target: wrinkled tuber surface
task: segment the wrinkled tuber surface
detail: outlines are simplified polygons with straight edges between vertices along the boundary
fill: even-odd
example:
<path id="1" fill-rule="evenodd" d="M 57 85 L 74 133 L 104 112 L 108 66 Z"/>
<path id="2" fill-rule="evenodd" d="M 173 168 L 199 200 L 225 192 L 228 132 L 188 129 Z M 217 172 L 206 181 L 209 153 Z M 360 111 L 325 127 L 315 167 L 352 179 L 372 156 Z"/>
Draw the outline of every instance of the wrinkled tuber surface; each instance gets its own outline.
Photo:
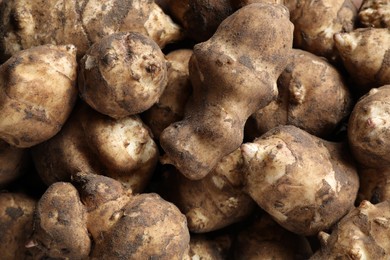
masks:
<path id="1" fill-rule="evenodd" d="M 376 259 L 384 260 L 390 258 L 390 202 L 387 201 L 374 205 L 367 201 L 363 201 L 358 208 L 353 210 L 340 221 L 330 235 L 326 233 L 322 232 L 320 236 L 323 245 L 319 251 L 318 250 L 309 260 L 336 259 Z"/>
<path id="2" fill-rule="evenodd" d="M 283 5 L 253 4 L 242 8 L 223 21 L 214 35 L 206 42 L 200 43 L 194 47 L 194 53 L 190 61 L 190 77 L 193 88 L 193 93 L 191 97 L 183 120 L 172 124 L 164 130 L 160 137 L 160 143 L 166 153 L 164 162 L 173 164 L 183 174 L 192 180 L 200 179 L 207 175 L 222 157 L 232 152 L 239 147 L 243 139 L 243 128 L 248 117 L 257 110 L 267 105 L 277 94 L 276 80 L 286 65 L 292 42 L 292 33 L 293 27 L 288 18 L 288 11 Z"/>
<path id="3" fill-rule="evenodd" d="M 281 126 L 273 129 L 251 143 L 244 143 L 241 148 L 244 158 L 247 172 L 246 181 L 246 189 L 249 195 L 256 201 L 258 205 L 266 211 L 283 227 L 295 233 L 303 235 L 314 235 L 321 231 L 331 227 L 353 207 L 356 198 L 359 185 L 357 172 L 353 160 L 349 157 L 348 148 L 342 143 L 327 142 L 293 126 Z"/>
<path id="4" fill-rule="evenodd" d="M 361 7 L 359 11 L 358 17 L 361 24 L 365 27 L 388 28 L 390 28 L 390 1 L 386 0 L 364 0 Z"/>

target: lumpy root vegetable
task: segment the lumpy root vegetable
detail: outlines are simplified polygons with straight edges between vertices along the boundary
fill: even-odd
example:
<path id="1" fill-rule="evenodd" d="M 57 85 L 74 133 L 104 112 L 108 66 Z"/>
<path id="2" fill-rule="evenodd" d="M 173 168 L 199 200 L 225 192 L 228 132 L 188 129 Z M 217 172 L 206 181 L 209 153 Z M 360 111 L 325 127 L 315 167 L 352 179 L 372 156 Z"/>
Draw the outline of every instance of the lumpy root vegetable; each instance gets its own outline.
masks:
<path id="1" fill-rule="evenodd" d="M 276 81 L 286 64 L 292 43 L 292 33 L 293 27 L 288 18 L 288 10 L 281 5 L 253 4 L 242 8 L 226 19 L 219 27 L 216 33 L 206 42 L 194 46 L 194 53 L 190 61 L 190 77 L 193 88 L 193 93 L 189 101 L 184 119 L 171 125 L 163 131 L 160 137 L 160 143 L 166 153 L 164 162 L 173 164 L 183 174 L 192 180 L 200 179 L 207 175 L 222 157 L 232 152 L 239 147 L 243 139 L 243 128 L 248 117 L 257 110 L 265 106 L 275 97 L 277 92 Z"/>
<path id="2" fill-rule="evenodd" d="M 58 133 L 69 116 L 75 103 L 77 96 L 76 79 L 77 75 L 76 48 L 72 45 L 63 45 L 59 46 L 51 45 L 43 45 L 19 52 L 0 66 L 0 138 L 14 146 L 22 148 L 30 147 L 45 141 L 49 139 Z"/>
<path id="3" fill-rule="evenodd" d="M 50 185 L 58 181 L 70 181 L 72 176 L 79 171 L 90 172 L 108 176 L 114 178 L 127 187 L 132 189 L 134 193 L 142 192 L 148 183 L 154 171 L 158 158 L 158 149 L 150 134 L 149 130 L 137 116 L 130 116 L 116 120 L 98 113 L 84 104 L 83 106 L 76 108 L 74 112 L 60 133 L 53 138 L 33 148 L 32 155 L 37 171 L 46 184 Z"/>
<path id="4" fill-rule="evenodd" d="M 359 181 L 355 165 L 345 145 L 326 141 L 311 135 L 295 126 L 281 126 L 273 129 L 251 143 L 245 143 L 241 147 L 247 169 L 246 184 L 246 189 L 249 195 L 256 201 L 258 205 L 266 211 L 283 227 L 297 234 L 306 235 L 315 235 L 320 231 L 328 229 L 340 219 L 353 207 L 358 191 Z"/>

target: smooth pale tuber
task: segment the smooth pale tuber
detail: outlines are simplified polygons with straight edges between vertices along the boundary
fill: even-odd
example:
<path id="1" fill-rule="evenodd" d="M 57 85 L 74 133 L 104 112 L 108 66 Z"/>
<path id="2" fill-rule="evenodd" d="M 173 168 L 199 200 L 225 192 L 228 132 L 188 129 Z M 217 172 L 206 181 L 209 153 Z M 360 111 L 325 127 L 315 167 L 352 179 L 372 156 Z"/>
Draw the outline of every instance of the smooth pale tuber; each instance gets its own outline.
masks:
<path id="1" fill-rule="evenodd" d="M 58 133 L 72 111 L 78 92 L 75 84 L 77 75 L 76 50 L 73 45 L 63 45 L 59 46 L 51 45 L 43 45 L 19 52 L 0 66 L 0 138 L 12 145 L 21 148 L 30 147 L 49 139 Z"/>
<path id="2" fill-rule="evenodd" d="M 270 214 L 281 226 L 294 233 L 309 236 L 331 227 L 353 207 L 359 186 L 359 181 L 355 165 L 348 152 L 348 148 L 342 143 L 329 142 L 316 137 L 294 126 L 281 126 L 273 129 L 251 143 L 245 143 L 241 147 L 245 162 L 247 172 L 245 189 L 258 205 Z"/>
<path id="3" fill-rule="evenodd" d="M 154 138 L 158 139 L 162 131 L 171 124 L 182 119 L 184 115 L 185 106 L 192 90 L 189 78 L 189 71 L 188 66 L 189 60 L 192 54 L 192 50 L 188 49 L 180 49 L 171 52 L 165 56 L 170 65 L 167 70 L 168 76 L 168 82 L 164 91 L 156 104 L 142 114 L 142 119 L 150 128 L 153 134 Z"/>
<path id="4" fill-rule="evenodd" d="M 1 2 L 0 11 L 0 49 L 5 57 L 11 56 L 17 51 L 44 44 L 74 44 L 77 48 L 78 58 L 82 57 L 90 46 L 105 36 L 118 32 L 138 32 L 150 37 L 162 47 L 171 42 L 181 39 L 183 34 L 179 26 L 174 23 L 161 9 L 154 1 L 135 0 L 131 1 L 117 0 L 100 1 L 96 0 L 86 0 L 82 1 L 68 0 L 31 1 L 27 3 L 23 0 L 10 0 Z"/>
<path id="5" fill-rule="evenodd" d="M 160 144 L 166 153 L 163 162 L 173 164 L 183 174 L 187 177 L 194 180 L 204 178 L 222 158 L 239 147 L 243 139 L 243 128 L 248 117 L 257 110 L 267 105 L 277 94 L 276 80 L 286 65 L 292 44 L 292 35 L 293 27 L 288 18 L 288 11 L 283 5 L 253 4 L 242 8 L 223 21 L 214 35 L 206 42 L 200 43 L 194 47 L 194 53 L 190 61 L 190 77 L 193 88 L 193 93 L 191 97 L 183 120 L 172 124 L 163 131 L 160 137 Z"/>
<path id="6" fill-rule="evenodd" d="M 359 22 L 365 27 L 388 28 L 390 28 L 390 2 L 387 0 L 364 0 L 358 14 Z"/>
<path id="7" fill-rule="evenodd" d="M 32 259 L 30 254 L 26 248 L 25 245 L 33 230 L 33 218 L 36 201 L 33 199 L 21 193 L 10 193 L 2 192 L 0 195 L 0 249 L 2 253 L 1 258 L 5 260 L 24 259 Z"/>
<path id="8" fill-rule="evenodd" d="M 353 210 L 340 220 L 330 235 L 322 231 L 319 236 L 322 242 L 322 247 L 309 260 L 336 259 L 390 259 L 390 202 L 387 201 L 374 205 L 367 201 L 363 201 L 358 208 Z"/>
<path id="9" fill-rule="evenodd" d="M 167 85 L 167 64 L 164 55 L 158 45 L 150 38 L 139 33 L 128 32 L 112 34 L 102 39 L 93 45 L 87 52 L 80 62 L 80 68 L 78 78 L 78 86 L 82 99 L 98 112 L 114 118 L 119 118 L 140 113 L 146 110 L 156 103 Z"/>
<path id="10" fill-rule="evenodd" d="M 60 133 L 51 139 L 33 148 L 32 153 L 35 166 L 39 174 L 44 182 L 49 185 L 58 181 L 70 181 L 72 175 L 80 171 L 91 172 L 108 176 L 117 180 L 127 187 L 132 189 L 134 193 L 141 192 L 147 185 L 153 173 L 158 160 L 158 149 L 150 134 L 149 130 L 137 116 L 131 116 L 116 120 L 98 113 L 84 104 L 76 108 L 74 112 Z"/>
<path id="11" fill-rule="evenodd" d="M 361 28 L 348 33 L 339 33 L 334 36 L 335 45 L 339 52 L 344 65 L 354 83 L 354 92 L 361 95 L 367 93 L 372 88 L 379 87 L 390 83 L 390 28 Z"/>
<path id="12" fill-rule="evenodd" d="M 390 84 L 379 88 L 372 89 L 364 96 L 360 99 L 354 107 L 348 122 L 348 138 L 351 151 L 359 164 L 366 168 L 381 168 L 390 166 L 390 148 L 387 144 L 387 141 L 390 137 L 390 122 L 389 118 L 390 114 L 390 105 L 388 101 L 390 97 Z"/>
<path id="13" fill-rule="evenodd" d="M 302 50 L 294 49 L 289 63 L 278 79 L 278 98 L 265 107 L 259 110 L 252 115 L 246 127 L 247 132 L 253 137 L 258 137 L 275 127 L 279 125 L 294 125 L 316 136 L 325 138 L 331 135 L 342 120 L 346 118 L 350 113 L 352 109 L 352 96 L 347 86 L 341 73 L 328 62 L 324 59 Z"/>
<path id="14" fill-rule="evenodd" d="M 203 233 L 221 229 L 222 228 L 241 221 L 250 216 L 255 207 L 255 203 L 248 195 L 243 192 L 243 182 L 244 172 L 242 171 L 243 163 L 243 159 L 239 148 L 237 150 L 223 158 L 207 176 L 200 180 L 191 180 L 186 178 L 177 171 L 168 172 L 168 176 L 165 182 L 165 193 L 167 193 L 167 200 L 172 201 L 185 215 L 187 219 L 189 230 L 195 233 Z"/>
<path id="15" fill-rule="evenodd" d="M 325 57 L 331 62 L 335 62 L 339 60 L 337 49 L 335 48 L 333 38 L 334 34 L 341 32 L 349 32 L 353 30 L 357 14 L 357 9 L 351 0 L 323 0 L 315 1 L 285 0 L 284 3 L 288 8 L 290 12 L 291 20 L 294 25 L 294 47 L 308 51 L 316 55 Z"/>

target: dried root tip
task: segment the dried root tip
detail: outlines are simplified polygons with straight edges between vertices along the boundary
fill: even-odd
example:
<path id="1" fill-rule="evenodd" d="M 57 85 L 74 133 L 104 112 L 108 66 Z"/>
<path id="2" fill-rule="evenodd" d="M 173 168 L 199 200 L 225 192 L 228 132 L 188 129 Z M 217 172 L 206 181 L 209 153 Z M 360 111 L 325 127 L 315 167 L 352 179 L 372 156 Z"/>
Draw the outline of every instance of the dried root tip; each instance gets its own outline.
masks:
<path id="1" fill-rule="evenodd" d="M 34 240 L 29 240 L 25 245 L 26 248 L 30 248 L 37 247 L 39 244 Z"/>

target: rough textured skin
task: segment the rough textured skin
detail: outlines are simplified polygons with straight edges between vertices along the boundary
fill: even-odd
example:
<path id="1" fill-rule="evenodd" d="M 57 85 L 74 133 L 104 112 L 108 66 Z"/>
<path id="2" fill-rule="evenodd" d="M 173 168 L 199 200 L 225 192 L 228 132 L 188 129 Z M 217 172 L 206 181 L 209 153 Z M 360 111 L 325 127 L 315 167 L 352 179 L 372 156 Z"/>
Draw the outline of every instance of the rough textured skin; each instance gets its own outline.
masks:
<path id="1" fill-rule="evenodd" d="M 71 176 L 80 171 L 91 172 L 108 176 L 117 180 L 127 187 L 132 189 L 134 193 L 141 192 L 148 183 L 153 173 L 158 160 L 158 149 L 147 128 L 137 116 L 132 116 L 116 120 L 100 114 L 85 105 L 76 109 L 60 133 L 53 138 L 33 148 L 32 152 L 34 163 L 40 176 L 47 184 L 51 184 L 57 181 L 70 181 Z"/>
<path id="2" fill-rule="evenodd" d="M 0 249 L 2 253 L 1 258 L 5 260 L 24 259 L 32 259 L 30 255 L 25 248 L 25 245 L 33 230 L 33 214 L 36 203 L 34 199 L 30 198 L 23 194 L 15 193 L 0 193 Z"/>
<path id="3" fill-rule="evenodd" d="M 338 54 L 334 45 L 333 34 L 341 32 L 348 32 L 353 30 L 357 14 L 357 10 L 354 4 L 349 0 L 322 0 L 318 1 L 304 0 L 285 0 L 285 4 L 290 11 L 291 20 L 294 25 L 294 47 L 308 51 L 319 56 L 326 57 L 329 61 L 333 62 L 338 60 Z"/>
<path id="4" fill-rule="evenodd" d="M 281 126 L 273 129 L 251 143 L 244 143 L 241 148 L 245 161 L 247 173 L 246 179 L 246 189 L 249 195 L 283 227 L 292 232 L 303 235 L 313 235 L 332 226 L 353 207 L 359 185 L 358 177 L 353 160 L 349 157 L 347 147 L 342 144 L 328 142 L 309 134 L 295 126 Z"/>
<path id="5" fill-rule="evenodd" d="M 244 228 L 239 232 L 234 244 L 233 251 L 234 259 L 246 259 L 250 260 L 263 259 L 307 259 L 312 255 L 312 251 L 306 237 L 296 235 L 282 228 L 267 215 L 263 215 L 261 218 L 257 219 L 248 226 Z"/>
<path id="6" fill-rule="evenodd" d="M 132 198 L 130 202 L 123 207 L 115 221 L 111 229 L 104 233 L 104 239 L 96 243 L 91 259 L 163 259 L 172 260 L 176 259 L 181 260 L 186 255 L 189 245 L 189 234 L 185 217 L 181 213 L 174 205 L 161 199 L 157 194 L 141 194 Z"/>
<path id="7" fill-rule="evenodd" d="M 236 151 L 222 158 L 211 173 L 201 180 L 190 180 L 186 178 L 178 172 L 169 172 L 165 190 L 169 193 L 168 200 L 173 202 L 185 215 L 187 219 L 190 231 L 196 233 L 202 233 L 217 230 L 242 220 L 249 216 L 253 211 L 255 204 L 251 198 L 243 192 L 243 159 L 239 148 Z"/>
<path id="8" fill-rule="evenodd" d="M 390 84 L 390 28 L 362 28 L 349 33 L 340 33 L 335 35 L 335 44 L 339 52 L 345 66 L 356 86 L 356 92 L 360 92 L 364 94 L 374 87 L 379 87 L 383 85 Z"/>
<path id="9" fill-rule="evenodd" d="M 160 7 L 151 0 L 135 0 L 131 1 L 117 0 L 100 1 L 96 0 L 56 0 L 38 1 L 11 0 L 0 3 L 0 45 L 1 53 L 7 58 L 20 50 L 43 44 L 74 44 L 77 48 L 79 58 L 83 56 L 89 47 L 103 37 L 116 32 L 124 32 L 129 31 L 138 32 L 150 37 L 162 47 L 169 43 L 182 38 L 182 31 L 168 16 L 164 14 Z"/>
<path id="10" fill-rule="evenodd" d="M 170 0 L 170 12 L 178 21 L 183 27 L 189 37 L 197 42 L 202 42 L 207 40 L 214 34 L 221 22 L 234 12 L 229 0 Z"/>
<path id="11" fill-rule="evenodd" d="M 113 118 L 121 118 L 140 113 L 146 110 L 156 103 L 167 85 L 167 64 L 164 55 L 159 47 L 153 40 L 148 37 L 138 33 L 129 32 L 127 33 L 118 33 L 107 36 L 96 43 L 90 48 L 80 62 L 80 68 L 78 76 L 78 86 L 82 99 L 97 111 Z"/>
<path id="12" fill-rule="evenodd" d="M 371 203 L 376 204 L 385 201 L 390 200 L 390 169 L 387 167 L 383 168 L 375 168 L 377 169 L 369 168 L 360 168 L 359 171 L 360 186 L 359 188 L 358 201 L 360 202 L 364 200 L 370 201 Z"/>
<path id="13" fill-rule="evenodd" d="M 168 74 L 168 82 L 164 91 L 156 104 L 155 104 L 142 115 L 142 119 L 150 128 L 153 134 L 154 138 L 158 139 L 162 131 L 171 124 L 182 119 L 184 115 L 185 106 L 192 90 L 189 78 L 189 71 L 188 66 L 189 60 L 193 52 L 189 49 L 181 49 L 170 52 L 166 57 L 166 58 L 170 65 L 167 70 Z"/>
<path id="14" fill-rule="evenodd" d="M 336 259 L 376 259 L 384 260 L 390 258 L 390 228 L 389 224 L 390 218 L 390 202 L 387 201 L 374 205 L 367 201 L 363 201 L 358 208 L 354 209 L 340 221 L 330 235 L 322 232 L 323 244 L 322 248 L 313 255 L 309 260 Z"/>
<path id="15" fill-rule="evenodd" d="M 357 162 L 367 168 L 390 167 L 390 148 L 387 144 L 387 141 L 390 136 L 390 123 L 389 119 L 390 113 L 390 105 L 388 101 L 390 97 L 390 85 L 386 85 L 379 88 L 372 89 L 356 103 L 349 119 L 348 126 L 348 138 L 351 150 Z"/>
<path id="16" fill-rule="evenodd" d="M 292 53 L 292 58 L 278 80 L 278 98 L 265 107 L 257 111 L 251 116 L 252 126 L 248 125 L 247 129 L 251 136 L 258 137 L 275 127 L 279 125 L 294 125 L 316 136 L 324 138 L 332 134 L 339 123 L 349 115 L 352 109 L 352 96 L 339 71 L 324 59 L 302 50 L 294 49 Z"/>
<path id="17" fill-rule="evenodd" d="M 12 145 L 20 148 L 32 146 L 47 140 L 58 133 L 72 110 L 77 96 L 77 89 L 75 85 L 77 68 L 76 57 L 76 51 L 73 45 L 53 46 L 55 45 L 44 45 L 17 53 L 0 67 L 0 138 Z"/>
<path id="18" fill-rule="evenodd" d="M 10 146 L 9 144 L 1 140 L 0 141 L 0 187 L 3 187 L 9 183 L 17 179 L 23 172 L 26 160 L 26 150 Z"/>
<path id="19" fill-rule="evenodd" d="M 34 232 L 29 243 L 28 242 L 35 259 L 39 259 L 47 257 L 51 258 L 84 259 L 88 256 L 91 248 L 91 242 L 86 225 L 87 221 L 86 211 L 80 200 L 77 190 L 70 183 L 58 182 L 49 187 L 37 204 L 36 215 L 34 221 Z"/>
<path id="20" fill-rule="evenodd" d="M 359 22 L 365 27 L 388 28 L 390 28 L 390 2 L 387 0 L 364 0 L 358 14 Z"/>
<path id="21" fill-rule="evenodd" d="M 184 119 L 171 125 L 163 131 L 160 137 L 160 143 L 166 153 L 166 162 L 173 163 L 183 175 L 193 180 L 200 179 L 207 175 L 222 157 L 234 151 L 242 143 L 244 125 L 248 117 L 257 110 L 265 106 L 276 97 L 277 92 L 276 81 L 286 64 L 292 45 L 292 35 L 293 27 L 288 18 L 288 11 L 283 5 L 253 4 L 242 8 L 223 21 L 214 35 L 206 42 L 200 43 L 194 47 L 194 54 L 190 61 L 190 77 L 193 88 L 193 94 L 190 98 Z"/>
<path id="22" fill-rule="evenodd" d="M 233 237 L 228 234 L 215 235 L 205 234 L 191 234 L 190 243 L 190 249 L 188 255 L 188 260 L 220 260 L 229 259 L 230 253 L 230 248 L 233 242 Z"/>

